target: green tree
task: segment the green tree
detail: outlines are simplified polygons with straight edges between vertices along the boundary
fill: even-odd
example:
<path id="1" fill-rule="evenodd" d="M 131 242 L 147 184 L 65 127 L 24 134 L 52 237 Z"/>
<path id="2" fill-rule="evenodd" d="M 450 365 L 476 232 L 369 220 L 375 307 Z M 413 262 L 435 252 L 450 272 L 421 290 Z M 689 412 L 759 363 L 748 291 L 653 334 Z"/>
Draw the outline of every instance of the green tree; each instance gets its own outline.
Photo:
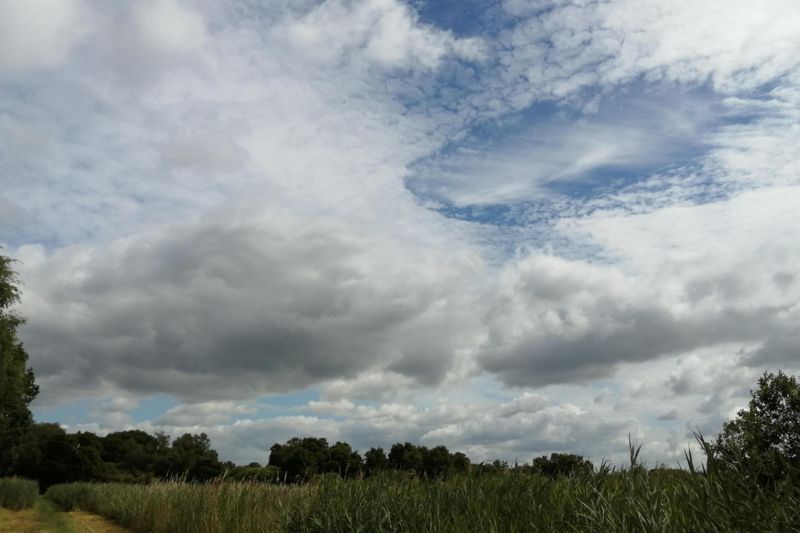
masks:
<path id="1" fill-rule="evenodd" d="M 34 420 L 28 406 L 38 393 L 32 370 L 27 367 L 28 356 L 17 336 L 17 328 L 24 323 L 24 319 L 11 308 L 20 298 L 17 277 L 12 268 L 12 259 L 0 254 L 0 476 L 9 473 L 12 466 L 11 451 Z"/>
<path id="2" fill-rule="evenodd" d="M 364 468 L 367 475 L 371 475 L 385 470 L 388 466 L 388 460 L 383 448 L 380 447 L 376 448 L 370 448 L 364 455 Z"/>
<path id="3" fill-rule="evenodd" d="M 715 442 L 706 444 L 710 467 L 742 469 L 767 482 L 786 478 L 791 475 L 800 477 L 800 385 L 796 377 L 786 375 L 780 371 L 776 374 L 765 372 L 758 382 L 758 388 L 752 391 L 748 408 L 739 411 L 736 418 L 725 423 Z"/>
<path id="4" fill-rule="evenodd" d="M 329 453 L 329 448 L 326 438 L 321 438 L 309 437 L 305 438 L 292 438 L 284 444 L 275 443 L 270 449 L 268 465 L 280 468 L 281 478 L 290 481 L 298 481 L 307 479 L 316 474 L 322 472 L 328 461 Z"/>
<path id="5" fill-rule="evenodd" d="M 186 475 L 189 480 L 196 481 L 204 481 L 219 476 L 223 471 L 223 465 L 219 461 L 217 452 L 211 448 L 210 440 L 205 433 L 195 435 L 186 433 L 174 440 L 170 455 L 173 462 L 173 470 L 174 474 Z"/>
<path id="6" fill-rule="evenodd" d="M 419 447 L 409 442 L 397 443 L 392 446 L 388 455 L 388 460 L 389 464 L 393 469 L 403 471 L 412 471 L 418 473 L 423 472 L 423 461 L 424 453 L 428 451 L 423 447 Z"/>
<path id="7" fill-rule="evenodd" d="M 337 442 L 328 449 L 328 458 L 324 471 L 330 473 L 337 473 L 344 477 L 352 477 L 358 475 L 362 467 L 362 459 L 358 452 L 353 451 L 351 445 L 345 442 Z"/>
<path id="8" fill-rule="evenodd" d="M 109 465 L 109 474 L 112 481 L 135 482 L 143 482 L 148 481 L 153 477 L 161 463 L 160 458 L 165 457 L 168 451 L 165 447 L 163 439 L 140 430 L 129 430 L 110 433 L 102 439 L 102 459 Z"/>
<path id="9" fill-rule="evenodd" d="M 12 451 L 13 459 L 13 474 L 38 480 L 42 491 L 52 484 L 79 481 L 100 481 L 105 479 L 106 471 L 100 455 L 100 440 L 96 435 L 89 433 L 68 434 L 58 424 L 48 423 L 39 423 L 30 426 Z"/>
<path id="10" fill-rule="evenodd" d="M 462 473 L 467 472 L 470 468 L 471 463 L 469 458 L 465 454 L 461 452 L 455 452 L 452 456 L 452 461 L 453 467 L 456 472 Z"/>
<path id="11" fill-rule="evenodd" d="M 444 446 L 440 445 L 430 449 L 422 449 L 423 454 L 422 463 L 423 472 L 426 477 L 433 478 L 437 478 L 446 477 L 451 471 L 453 467 L 453 458 L 448 449 Z"/>
<path id="12" fill-rule="evenodd" d="M 538 457 L 533 460 L 533 471 L 544 476 L 554 478 L 561 476 L 569 476 L 576 473 L 584 471 L 589 472 L 593 471 L 593 464 L 589 461 L 578 455 L 563 453 L 552 453 L 549 459 L 545 456 Z"/>

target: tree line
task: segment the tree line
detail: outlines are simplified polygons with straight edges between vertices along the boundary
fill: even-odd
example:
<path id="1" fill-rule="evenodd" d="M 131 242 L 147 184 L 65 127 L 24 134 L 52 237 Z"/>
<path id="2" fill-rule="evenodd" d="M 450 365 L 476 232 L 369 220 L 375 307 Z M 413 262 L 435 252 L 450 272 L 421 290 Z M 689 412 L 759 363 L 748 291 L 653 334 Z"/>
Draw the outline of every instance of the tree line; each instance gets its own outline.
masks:
<path id="1" fill-rule="evenodd" d="M 163 433 L 152 434 L 139 430 L 126 430 L 99 436 L 91 432 L 67 433 L 60 425 L 49 423 L 33 423 L 23 432 L 0 467 L 0 476 L 16 476 L 39 480 L 42 491 L 53 484 L 82 481 L 144 483 L 159 479 L 180 479 L 197 482 L 223 477 L 227 479 L 282 483 L 307 482 L 317 475 L 334 474 L 346 478 L 360 478 L 388 471 L 399 471 L 428 479 L 441 478 L 471 470 L 486 472 L 499 472 L 513 468 L 503 461 L 473 465 L 463 452 L 451 453 L 444 445 L 431 448 L 407 443 L 395 443 L 386 454 L 382 448 L 371 448 L 362 455 L 352 449 L 350 443 L 338 441 L 330 446 L 325 438 L 309 437 L 292 439 L 282 444 L 273 444 L 265 465 L 256 462 L 238 466 L 228 461 L 222 462 L 206 434 L 185 434 L 173 440 Z M 549 459 L 545 457 L 536 458 L 531 465 L 516 465 L 518 469 L 548 476 L 568 475 L 582 469 L 592 470 L 592 464 L 579 456 L 568 454 L 553 454 Z"/>

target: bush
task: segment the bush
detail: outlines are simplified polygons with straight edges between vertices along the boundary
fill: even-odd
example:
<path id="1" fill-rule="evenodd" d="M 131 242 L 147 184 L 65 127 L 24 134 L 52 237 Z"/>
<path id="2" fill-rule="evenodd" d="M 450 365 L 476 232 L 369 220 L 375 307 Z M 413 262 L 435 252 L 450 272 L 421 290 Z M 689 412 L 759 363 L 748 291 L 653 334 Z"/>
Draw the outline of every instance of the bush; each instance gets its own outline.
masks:
<path id="1" fill-rule="evenodd" d="M 29 508 L 33 506 L 39 493 L 38 482 L 19 478 L 0 478 L 0 507 L 15 510 Z"/>

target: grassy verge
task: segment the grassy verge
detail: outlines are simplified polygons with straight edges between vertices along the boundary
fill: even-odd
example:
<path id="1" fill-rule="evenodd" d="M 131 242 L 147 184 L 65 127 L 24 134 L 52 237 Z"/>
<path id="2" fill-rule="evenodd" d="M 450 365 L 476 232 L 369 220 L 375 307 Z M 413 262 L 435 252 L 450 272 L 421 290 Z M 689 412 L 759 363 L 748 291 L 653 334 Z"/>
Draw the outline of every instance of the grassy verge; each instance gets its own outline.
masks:
<path id="1" fill-rule="evenodd" d="M 32 507 L 36 501 L 38 494 L 38 484 L 34 481 L 18 478 L 0 478 L 0 507 L 13 510 L 19 510 Z"/>

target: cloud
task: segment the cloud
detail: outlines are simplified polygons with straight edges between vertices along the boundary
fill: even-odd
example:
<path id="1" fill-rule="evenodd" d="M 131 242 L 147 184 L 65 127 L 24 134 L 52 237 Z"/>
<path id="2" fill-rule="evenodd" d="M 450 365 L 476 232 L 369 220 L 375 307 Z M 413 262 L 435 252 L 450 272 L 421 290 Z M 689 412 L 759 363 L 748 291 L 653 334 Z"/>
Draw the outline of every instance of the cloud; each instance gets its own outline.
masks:
<path id="1" fill-rule="evenodd" d="M 794 213 L 798 191 L 796 187 L 745 193 L 730 200 L 692 207 L 671 207 L 640 215 L 595 214 L 582 219 L 562 220 L 559 224 L 568 231 L 587 234 L 614 263 L 605 265 L 532 254 L 508 265 L 500 278 L 497 303 L 488 316 L 489 336 L 478 359 L 486 370 L 499 374 L 509 385 L 528 386 L 607 377 L 619 363 L 646 360 L 728 342 L 774 343 L 796 329 L 792 319 L 800 288 L 787 273 L 799 258 Z"/>
<path id="2" fill-rule="evenodd" d="M 90 24 L 87 7 L 80 0 L 7 0 L 0 7 L 0 76 L 18 76 L 32 71 L 54 67 L 65 62 L 72 50 L 86 33 Z"/>
<path id="3" fill-rule="evenodd" d="M 337 63 L 362 60 L 387 68 L 435 68 L 445 56 L 452 56 L 468 60 L 477 60 L 483 57 L 482 45 L 479 39 L 459 39 L 446 32 L 433 27 L 421 25 L 415 12 L 406 5 L 395 0 L 371 0 L 360 2 L 330 0 L 316 6 L 300 18 L 282 25 L 279 30 L 281 36 L 299 48 L 307 50 L 307 59 L 313 62 Z M 342 34 L 342 27 L 347 27 L 347 32 Z"/>
<path id="4" fill-rule="evenodd" d="M 407 404 L 384 404 L 376 406 L 343 401 L 333 402 L 311 402 L 306 406 L 314 415 L 283 415 L 270 418 L 250 418 L 242 416 L 248 409 L 240 405 L 232 409 L 223 409 L 225 402 L 217 402 L 175 407 L 157 421 L 145 421 L 125 426 L 163 432 L 175 436 L 186 432 L 206 432 L 223 458 L 245 463 L 252 461 L 266 462 L 271 444 L 299 436 L 326 437 L 331 443 L 344 439 L 362 453 L 371 447 L 383 447 L 386 452 L 394 442 L 410 441 L 429 446 L 446 445 L 453 451 L 464 451 L 475 461 L 490 461 L 496 459 L 530 461 L 534 456 L 568 450 L 588 456 L 599 462 L 604 457 L 621 457 L 625 452 L 628 432 L 639 438 L 641 433 L 637 422 L 631 419 L 595 409 L 590 411 L 571 403 L 555 404 L 545 396 L 522 395 L 504 403 L 459 404 L 443 401 L 431 407 L 418 407 Z M 222 421 L 232 416 L 238 417 L 235 421 Z"/>
<path id="5" fill-rule="evenodd" d="M 136 2 L 131 9 L 131 18 L 134 24 L 137 45 L 155 54 L 174 55 L 181 55 L 193 53 L 197 48 L 202 47 L 206 38 L 206 25 L 201 15 L 176 0 L 149 0 L 142 2 Z"/>
<path id="6" fill-rule="evenodd" d="M 263 214 L 222 212 L 199 221 L 129 238 L 101 248 L 82 246 L 64 247 L 48 257 L 35 250 L 22 250 L 22 275 L 27 287 L 23 312 L 34 318 L 24 331 L 38 378 L 51 395 L 62 389 L 99 387 L 105 384 L 134 393 L 166 392 L 185 397 L 250 397 L 266 391 L 285 391 L 336 378 L 349 378 L 382 368 L 427 384 L 439 383 L 453 367 L 459 347 L 471 345 L 468 279 L 480 273 L 480 264 L 468 249 L 441 251 L 405 242 L 401 248 L 388 235 L 356 229 L 330 218 L 302 219 L 273 206 Z"/>
<path id="7" fill-rule="evenodd" d="M 25 342 L 47 403 L 122 395 L 125 401 L 92 411 L 101 428 L 139 426 L 176 433 L 205 430 L 229 457 L 264 460 L 267 444 L 302 434 L 350 440 L 360 447 L 409 440 L 465 450 L 478 459 L 521 457 L 566 449 L 600 459 L 625 451 L 627 433 L 646 439 L 656 458 L 675 459 L 693 428 L 714 432 L 741 405 L 762 367 L 796 365 L 798 304 L 798 114 L 799 102 L 797 6 L 789 0 L 755 8 L 748 2 L 507 2 L 484 18 L 492 26 L 468 39 L 428 23 L 408 4 L 393 0 L 249 3 L 152 0 L 123 4 L 95 2 L 5 2 L 1 21 L 30 21 L 0 33 L 0 87 L 1 167 L 0 238 L 21 262 Z M 454 220 L 429 209 L 445 203 L 505 208 L 516 227 L 502 227 L 493 220 Z M 258 420 L 260 394 L 309 389 L 316 401 Z M 175 396 L 181 404 L 143 422 L 134 403 L 156 392 Z"/>
<path id="8" fill-rule="evenodd" d="M 215 425 L 229 422 L 231 418 L 254 413 L 256 408 L 230 401 L 209 401 L 191 404 L 181 404 L 169 409 L 154 422 L 160 426 L 176 426 Z"/>
<path id="9" fill-rule="evenodd" d="M 687 163 L 696 156 L 705 142 L 704 136 L 714 123 L 713 112 L 719 106 L 706 96 L 684 94 L 650 94 L 643 92 L 604 100 L 598 112 L 588 115 L 562 111 L 545 111 L 521 118 L 521 123 L 511 126 L 512 133 L 501 132 L 499 138 L 479 133 L 453 148 L 418 164 L 416 174 L 409 180 L 411 188 L 420 196 L 431 197 L 458 206 L 517 204 L 533 201 L 544 201 L 558 194 L 559 187 L 612 187 L 624 177 L 647 174 L 663 166 Z"/>
<path id="10" fill-rule="evenodd" d="M 730 92 L 751 90 L 792 72 L 799 65 L 795 51 L 799 45 L 795 22 L 800 15 L 797 5 L 790 0 L 771 3 L 763 9 L 753 9 L 752 3 L 743 0 L 729 1 L 718 0 L 700 3 L 684 0 L 672 2 L 618 0 L 610 2 L 593 1 L 577 3 L 562 1 L 532 4 L 530 9 L 521 10 L 517 2 L 505 3 L 511 14 L 519 17 L 512 26 L 501 33 L 498 39 L 502 58 L 495 89 L 514 107 L 525 107 L 535 100 L 573 98 L 588 89 L 627 83 L 643 77 L 649 81 L 686 84 L 697 86 L 710 82 L 717 91 Z"/>

